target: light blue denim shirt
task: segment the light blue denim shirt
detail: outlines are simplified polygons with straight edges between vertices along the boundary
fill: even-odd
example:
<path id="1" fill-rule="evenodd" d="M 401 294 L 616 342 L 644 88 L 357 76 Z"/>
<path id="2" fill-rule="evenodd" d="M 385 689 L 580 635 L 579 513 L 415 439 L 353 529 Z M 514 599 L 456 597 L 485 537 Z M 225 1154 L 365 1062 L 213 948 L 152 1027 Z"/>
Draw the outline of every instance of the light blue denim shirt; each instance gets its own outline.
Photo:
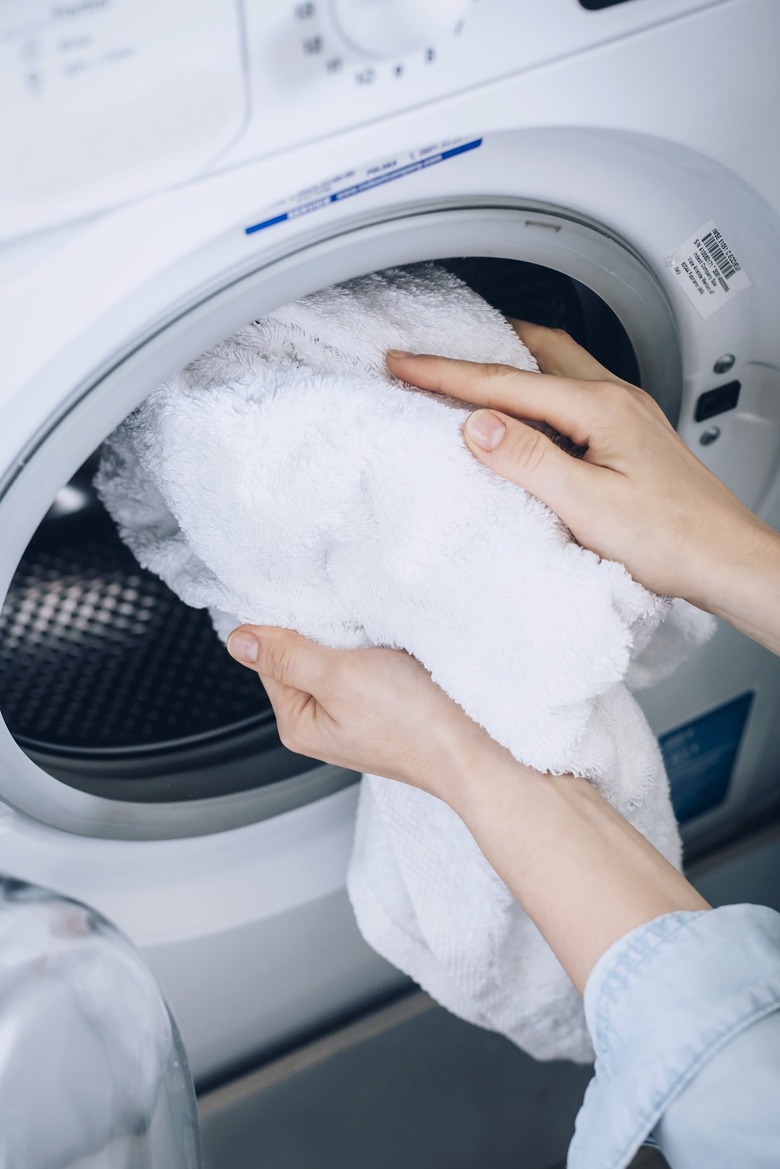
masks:
<path id="1" fill-rule="evenodd" d="M 780 1165 L 780 914 L 764 906 L 738 905 L 696 912 L 681 911 L 664 915 L 629 932 L 602 955 L 589 977 L 584 996 L 586 1017 L 596 1053 L 595 1073 L 578 1116 L 568 1158 L 568 1169 L 624 1169 L 644 1141 L 656 1144 L 674 1169 L 778 1169 Z"/>

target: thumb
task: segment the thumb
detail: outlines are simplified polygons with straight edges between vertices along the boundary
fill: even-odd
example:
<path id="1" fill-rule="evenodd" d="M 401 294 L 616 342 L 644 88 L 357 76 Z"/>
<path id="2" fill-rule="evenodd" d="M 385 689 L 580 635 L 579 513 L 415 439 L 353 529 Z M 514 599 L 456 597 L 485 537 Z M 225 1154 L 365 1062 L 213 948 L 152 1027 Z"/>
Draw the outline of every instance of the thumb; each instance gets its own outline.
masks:
<path id="1" fill-rule="evenodd" d="M 522 487 L 545 503 L 566 522 L 576 500 L 587 482 L 586 476 L 593 468 L 584 464 L 556 446 L 544 433 L 516 419 L 497 411 L 478 410 L 471 413 L 464 426 L 463 435 L 467 446 L 478 459 L 501 477 Z"/>
<path id="2" fill-rule="evenodd" d="M 263 679 L 312 694 L 321 682 L 327 663 L 327 658 L 334 652 L 291 630 L 272 626 L 243 625 L 231 633 L 227 643 L 228 652 L 240 663 L 255 670 Z"/>

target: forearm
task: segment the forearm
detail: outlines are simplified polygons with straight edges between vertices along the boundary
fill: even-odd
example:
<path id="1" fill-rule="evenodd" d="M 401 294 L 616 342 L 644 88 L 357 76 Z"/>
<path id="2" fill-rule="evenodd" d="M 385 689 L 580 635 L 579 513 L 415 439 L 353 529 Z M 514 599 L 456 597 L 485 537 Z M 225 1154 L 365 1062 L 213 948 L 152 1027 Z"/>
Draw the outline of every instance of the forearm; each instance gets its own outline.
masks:
<path id="1" fill-rule="evenodd" d="M 708 909 L 707 903 L 675 869 L 582 778 L 543 776 L 516 763 L 506 752 L 463 769 L 462 779 L 452 786 L 449 802 L 467 825 L 483 853 L 540 930 L 580 992 L 596 960 L 616 940 L 638 925 L 670 911 Z"/>

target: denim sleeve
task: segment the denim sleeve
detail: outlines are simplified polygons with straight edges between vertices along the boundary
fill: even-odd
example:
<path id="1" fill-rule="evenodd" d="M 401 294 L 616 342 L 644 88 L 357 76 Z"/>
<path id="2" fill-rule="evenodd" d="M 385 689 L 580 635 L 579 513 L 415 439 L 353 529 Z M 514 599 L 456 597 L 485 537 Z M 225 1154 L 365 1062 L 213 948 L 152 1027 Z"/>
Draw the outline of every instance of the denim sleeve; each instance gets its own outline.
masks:
<path id="1" fill-rule="evenodd" d="M 763 1169 L 780 1164 L 780 1013 L 780 914 L 764 906 L 740 905 L 702 911 L 668 913 L 629 932 L 599 958 L 585 988 L 585 1012 L 596 1055 L 595 1074 L 578 1115 L 567 1164 L 569 1169 L 623 1169 L 651 1134 L 674 1169 L 734 1169 Z"/>
<path id="2" fill-rule="evenodd" d="M 740 1033 L 708 1060 L 690 1083 L 669 1106 L 654 1132 L 655 1141 L 673 1169 L 718 1169 L 736 1166 L 746 1169 L 776 1169 L 780 1161 L 780 1010 L 763 1016 Z"/>

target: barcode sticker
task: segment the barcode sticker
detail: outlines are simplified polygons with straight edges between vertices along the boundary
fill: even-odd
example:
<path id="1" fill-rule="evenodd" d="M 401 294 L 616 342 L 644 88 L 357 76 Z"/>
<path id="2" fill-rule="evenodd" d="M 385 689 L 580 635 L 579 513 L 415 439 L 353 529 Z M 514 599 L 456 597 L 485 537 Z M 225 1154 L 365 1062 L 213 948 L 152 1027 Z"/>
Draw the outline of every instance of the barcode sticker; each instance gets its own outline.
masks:
<path id="1" fill-rule="evenodd" d="M 698 232 L 682 243 L 668 260 L 667 264 L 688 297 L 703 318 L 708 318 L 740 292 L 750 287 L 751 282 L 738 260 L 714 222 L 710 220 L 700 228 Z"/>

